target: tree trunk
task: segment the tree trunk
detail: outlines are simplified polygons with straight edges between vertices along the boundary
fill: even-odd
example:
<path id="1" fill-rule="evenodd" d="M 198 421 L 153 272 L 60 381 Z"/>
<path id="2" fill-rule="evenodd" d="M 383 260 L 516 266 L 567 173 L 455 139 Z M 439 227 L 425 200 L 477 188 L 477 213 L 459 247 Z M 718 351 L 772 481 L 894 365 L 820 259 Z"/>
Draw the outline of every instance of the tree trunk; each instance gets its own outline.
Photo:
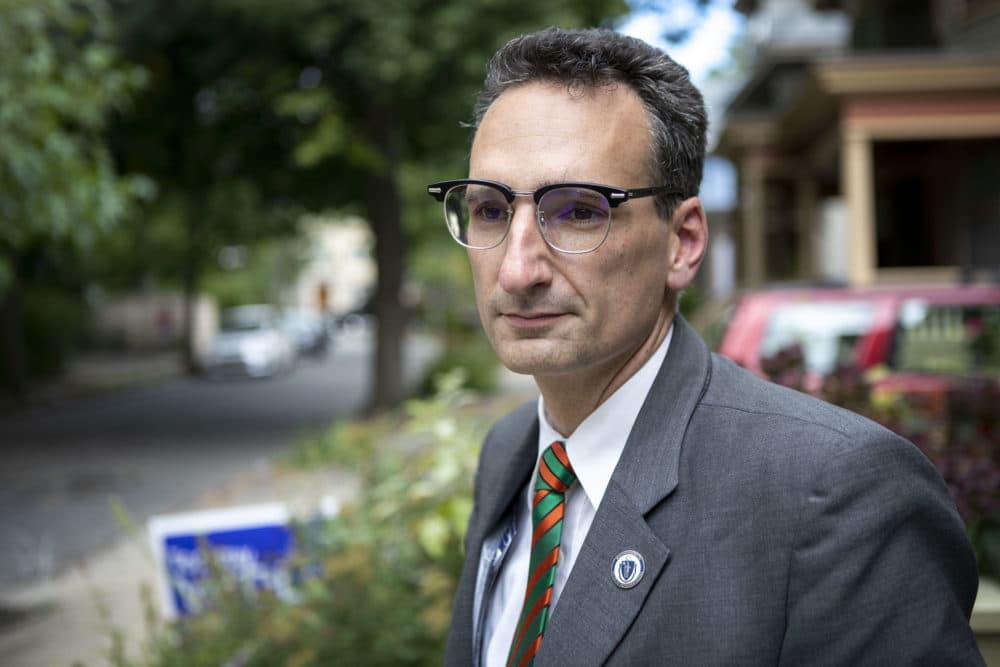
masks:
<path id="1" fill-rule="evenodd" d="M 198 291 L 200 286 L 201 252 L 200 246 L 201 238 L 201 222 L 197 212 L 198 206 L 193 206 L 187 213 L 186 227 L 187 233 L 187 245 L 185 264 L 183 271 L 184 326 L 183 343 L 183 366 L 189 375 L 197 374 L 200 369 L 196 346 L 196 310 Z"/>
<path id="2" fill-rule="evenodd" d="M 376 240 L 375 247 L 378 276 L 374 307 L 374 313 L 377 319 L 377 335 L 373 389 L 368 406 L 369 412 L 375 412 L 397 405 L 404 397 L 402 382 L 402 353 L 405 328 L 405 313 L 399 297 L 404 273 L 406 242 L 401 223 L 401 206 L 397 175 L 399 144 L 394 119 L 389 110 L 375 106 L 369 115 L 369 136 L 379 149 L 384 162 L 381 167 L 369 169 L 366 186 L 366 198 L 367 210 Z"/>
<path id="3" fill-rule="evenodd" d="M 28 377 L 27 353 L 24 339 L 23 316 L 18 260 L 14 253 L 9 253 L 7 258 L 11 269 L 11 283 L 6 292 L 0 296 L 0 362 L 0 381 L 11 396 L 17 399 L 23 399 L 27 391 Z"/>

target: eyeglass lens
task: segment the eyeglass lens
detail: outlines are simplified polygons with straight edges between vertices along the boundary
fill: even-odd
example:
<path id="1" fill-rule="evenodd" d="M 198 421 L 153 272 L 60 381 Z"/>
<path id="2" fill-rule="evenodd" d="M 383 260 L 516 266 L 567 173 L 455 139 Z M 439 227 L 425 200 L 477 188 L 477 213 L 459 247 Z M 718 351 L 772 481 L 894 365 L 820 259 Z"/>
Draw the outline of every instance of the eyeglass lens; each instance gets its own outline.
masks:
<path id="1" fill-rule="evenodd" d="M 587 252 L 599 247 L 607 235 L 610 222 L 610 205 L 604 195 L 594 190 L 577 187 L 563 187 L 546 191 L 537 205 L 537 214 L 543 236 L 552 247 L 566 252 Z M 461 244 L 471 248 L 484 249 L 494 247 L 502 242 L 507 233 L 513 210 L 503 191 L 484 184 L 458 185 L 447 192 L 444 204 L 447 225 L 453 237 Z"/>

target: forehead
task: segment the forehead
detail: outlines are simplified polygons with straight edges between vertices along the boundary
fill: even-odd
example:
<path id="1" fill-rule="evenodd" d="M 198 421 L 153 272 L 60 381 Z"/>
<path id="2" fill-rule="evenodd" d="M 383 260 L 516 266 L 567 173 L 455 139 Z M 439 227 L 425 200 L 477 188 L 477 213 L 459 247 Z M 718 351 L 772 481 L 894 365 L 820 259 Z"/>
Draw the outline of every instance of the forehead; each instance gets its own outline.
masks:
<path id="1" fill-rule="evenodd" d="M 646 112 L 637 94 L 624 84 L 572 88 L 556 83 L 528 83 L 508 89 L 497 98 L 484 115 L 474 139 L 470 159 L 470 176 L 501 181 L 518 188 L 534 188 L 546 183 L 570 180 L 596 182 L 625 187 L 649 185 L 649 167 L 651 160 L 651 140 Z"/>

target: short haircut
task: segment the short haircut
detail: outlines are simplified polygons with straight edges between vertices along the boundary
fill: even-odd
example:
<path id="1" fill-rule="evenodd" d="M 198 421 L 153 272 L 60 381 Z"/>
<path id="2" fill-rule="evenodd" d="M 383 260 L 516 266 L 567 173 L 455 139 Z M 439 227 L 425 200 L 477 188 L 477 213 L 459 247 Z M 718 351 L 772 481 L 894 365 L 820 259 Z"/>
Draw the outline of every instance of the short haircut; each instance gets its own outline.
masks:
<path id="1" fill-rule="evenodd" d="M 488 108 L 506 89 L 532 82 L 562 83 L 571 89 L 578 86 L 597 87 L 622 83 L 630 87 L 638 96 L 646 109 L 652 142 L 650 170 L 657 182 L 649 185 L 671 185 L 685 197 L 697 196 L 702 176 L 706 147 L 707 116 L 702 95 L 692 83 L 688 71 L 663 52 L 641 40 L 604 29 L 568 30 L 550 28 L 512 39 L 495 53 L 488 64 L 486 77 L 474 108 L 474 127 L 478 128 Z M 678 199 L 668 194 L 657 198 L 657 210 L 662 217 L 669 217 Z"/>

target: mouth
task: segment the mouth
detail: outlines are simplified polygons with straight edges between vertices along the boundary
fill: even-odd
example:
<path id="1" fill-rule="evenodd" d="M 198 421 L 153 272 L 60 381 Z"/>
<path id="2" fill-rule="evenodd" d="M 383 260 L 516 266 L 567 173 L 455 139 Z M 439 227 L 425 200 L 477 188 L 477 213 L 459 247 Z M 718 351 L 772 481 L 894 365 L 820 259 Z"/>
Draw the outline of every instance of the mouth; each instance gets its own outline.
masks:
<path id="1" fill-rule="evenodd" d="M 500 317 L 514 328 L 521 329 L 537 329 L 551 325 L 567 314 L 560 312 L 501 312 Z"/>

